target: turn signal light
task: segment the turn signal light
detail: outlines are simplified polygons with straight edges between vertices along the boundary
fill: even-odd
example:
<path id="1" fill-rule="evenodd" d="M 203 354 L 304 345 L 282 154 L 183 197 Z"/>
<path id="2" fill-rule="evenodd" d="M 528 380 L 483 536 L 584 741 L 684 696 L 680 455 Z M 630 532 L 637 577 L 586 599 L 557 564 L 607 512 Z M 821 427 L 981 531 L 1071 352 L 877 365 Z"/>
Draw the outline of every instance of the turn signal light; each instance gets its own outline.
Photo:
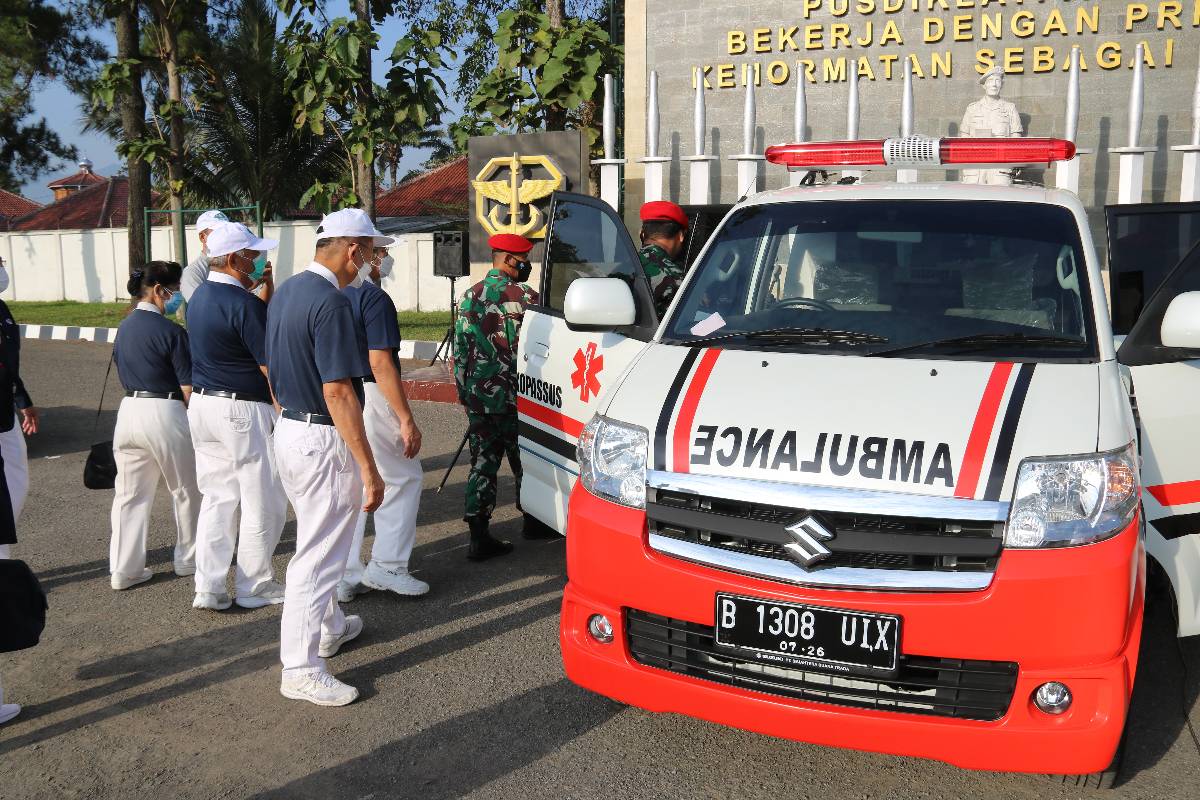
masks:
<path id="1" fill-rule="evenodd" d="M 1069 140 L 1053 138 L 937 138 L 912 136 L 882 140 L 869 140 L 814 142 L 778 145 L 767 148 L 765 157 L 769 162 L 786 166 L 792 169 L 816 169 L 834 167 L 887 166 L 904 167 L 974 166 L 979 167 L 1014 165 L 1048 165 L 1054 162 L 1069 160 L 1075 156 L 1075 144 Z"/>

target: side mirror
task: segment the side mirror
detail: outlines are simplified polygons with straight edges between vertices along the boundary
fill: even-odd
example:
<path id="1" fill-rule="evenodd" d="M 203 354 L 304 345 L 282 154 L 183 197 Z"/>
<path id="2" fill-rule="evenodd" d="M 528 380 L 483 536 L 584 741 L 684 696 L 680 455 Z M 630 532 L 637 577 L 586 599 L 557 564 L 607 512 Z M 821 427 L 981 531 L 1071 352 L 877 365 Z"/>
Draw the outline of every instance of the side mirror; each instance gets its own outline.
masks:
<path id="1" fill-rule="evenodd" d="M 619 278 L 577 278 L 568 287 L 564 302 L 564 316 L 569 328 L 580 330 L 610 330 L 620 327 L 633 325 L 636 321 L 636 307 L 632 293 L 627 283 Z"/>
<path id="2" fill-rule="evenodd" d="M 1178 294 L 1170 303 L 1162 320 L 1160 331 L 1162 345 L 1166 347 L 1190 349 L 1200 349 L 1200 290 Z"/>

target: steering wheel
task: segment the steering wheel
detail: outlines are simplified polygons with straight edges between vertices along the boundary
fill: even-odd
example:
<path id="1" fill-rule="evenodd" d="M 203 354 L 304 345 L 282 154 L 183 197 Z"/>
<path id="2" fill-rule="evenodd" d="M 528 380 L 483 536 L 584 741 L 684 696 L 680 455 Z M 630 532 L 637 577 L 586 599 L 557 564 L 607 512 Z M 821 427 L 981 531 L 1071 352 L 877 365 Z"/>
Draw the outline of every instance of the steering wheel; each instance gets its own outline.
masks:
<path id="1" fill-rule="evenodd" d="M 829 303 L 825 301 L 813 298 L 794 297 L 781 299 L 774 304 L 773 308 L 803 308 L 820 310 L 825 311 L 836 311 L 837 309 Z"/>

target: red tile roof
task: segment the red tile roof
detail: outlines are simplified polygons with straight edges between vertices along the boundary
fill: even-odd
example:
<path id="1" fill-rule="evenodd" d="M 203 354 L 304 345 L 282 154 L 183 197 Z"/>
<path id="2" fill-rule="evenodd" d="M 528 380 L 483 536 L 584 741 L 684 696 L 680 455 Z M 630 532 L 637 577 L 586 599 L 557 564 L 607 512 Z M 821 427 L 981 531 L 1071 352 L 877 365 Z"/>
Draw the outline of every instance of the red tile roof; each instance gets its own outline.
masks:
<path id="1" fill-rule="evenodd" d="M 46 185 L 50 188 L 86 186 L 107 181 L 108 179 L 89 170 L 85 171 L 81 171 L 73 175 L 58 179 Z"/>
<path id="2" fill-rule="evenodd" d="M 396 187 L 378 196 L 376 202 L 376 215 L 382 217 L 442 216 L 466 217 L 468 204 L 468 188 L 467 157 L 463 156 L 403 182 Z"/>
<path id="3" fill-rule="evenodd" d="M 0 189 L 0 219 L 6 219 L 10 221 L 14 219 L 31 213 L 39 209 L 41 205 L 22 196 L 5 190 Z"/>
<path id="4" fill-rule="evenodd" d="M 55 203 L 41 208 L 12 222 L 12 230 L 88 229 L 126 226 L 129 188 L 127 179 L 123 176 L 118 176 L 84 188 Z"/>

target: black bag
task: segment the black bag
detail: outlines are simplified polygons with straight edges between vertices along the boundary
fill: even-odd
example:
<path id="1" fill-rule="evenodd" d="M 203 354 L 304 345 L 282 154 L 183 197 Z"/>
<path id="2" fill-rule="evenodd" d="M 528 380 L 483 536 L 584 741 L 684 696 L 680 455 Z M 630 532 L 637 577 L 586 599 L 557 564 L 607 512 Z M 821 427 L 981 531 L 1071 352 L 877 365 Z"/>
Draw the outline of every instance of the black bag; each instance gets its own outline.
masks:
<path id="1" fill-rule="evenodd" d="M 114 490 L 117 468 L 113 452 L 113 441 L 94 443 L 85 463 L 83 481 L 86 488 L 98 490 Z M 94 442 L 102 410 L 105 395 L 116 351 L 109 363 L 94 424 L 92 437 Z"/>
<path id="2" fill-rule="evenodd" d="M 35 575 L 24 561 L 0 559 L 0 652 L 11 652 L 36 646 L 44 629 L 48 605 L 45 593 Z"/>

